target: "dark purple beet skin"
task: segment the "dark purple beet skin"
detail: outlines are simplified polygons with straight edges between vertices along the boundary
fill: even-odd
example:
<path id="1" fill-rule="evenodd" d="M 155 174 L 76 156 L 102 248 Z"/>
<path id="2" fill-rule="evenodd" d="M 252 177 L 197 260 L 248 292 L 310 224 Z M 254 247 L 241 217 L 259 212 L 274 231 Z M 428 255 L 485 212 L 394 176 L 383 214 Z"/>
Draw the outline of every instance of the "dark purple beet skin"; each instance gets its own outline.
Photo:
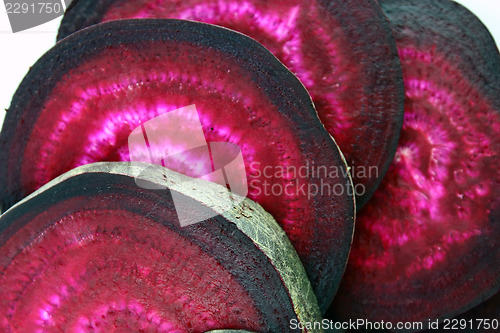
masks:
<path id="1" fill-rule="evenodd" d="M 244 33 L 260 42 L 284 63 L 300 79 L 311 95 L 322 122 L 338 144 L 352 169 L 353 182 L 356 186 L 356 204 L 358 210 L 367 202 L 380 182 L 394 156 L 403 118 L 403 84 L 397 51 L 389 25 L 378 4 L 373 0 L 273 0 L 159 0 L 75 0 L 65 14 L 59 31 L 58 40 L 84 27 L 101 22 L 126 18 L 173 18 L 193 20 L 219 25 Z"/>
<path id="2" fill-rule="evenodd" d="M 345 266 L 353 231 L 354 205 L 351 180 L 346 172 L 347 167 L 337 147 L 318 119 L 309 95 L 296 77 L 262 46 L 250 38 L 230 30 L 201 23 L 177 20 L 122 20 L 102 24 L 76 33 L 60 42 L 34 65 L 16 92 L 8 112 L 0 138 L 0 178 L 1 200 L 6 208 L 60 174 L 80 165 L 101 161 L 129 161 L 128 135 L 139 125 L 163 113 L 195 103 L 207 142 L 230 142 L 241 148 L 249 186 L 248 196 L 270 212 L 286 232 L 301 257 L 324 310 L 333 298 Z M 276 175 L 281 167 L 291 166 L 297 169 L 314 164 L 338 170 L 338 174 L 318 177 L 310 173 L 304 177 Z M 187 175 L 191 166 L 199 162 L 194 159 L 166 166 Z M 311 196 L 306 190 L 310 185 L 344 189 L 335 196 L 328 190 Z M 265 190 L 265 182 L 277 188 L 288 188 L 280 193 Z M 162 147 L 167 152 L 171 146 L 166 144 Z M 277 171 L 263 172 L 266 167 Z"/>
<path id="3" fill-rule="evenodd" d="M 138 187 L 126 163 L 99 163 L 74 170 L 62 180 L 58 179 L 7 211 L 0 218 L 0 329 L 1 333 L 28 332 L 203 332 L 216 329 L 244 329 L 256 332 L 290 332 L 290 320 L 318 320 L 319 311 L 305 273 L 295 252 L 274 258 L 265 250 L 282 251 L 272 247 L 288 244 L 288 250 L 294 251 L 286 237 L 272 219 L 254 219 L 271 216 L 247 199 L 235 214 L 219 215 L 194 225 L 180 227 L 170 189 L 152 190 Z M 312 298 L 304 297 L 298 302 L 278 264 L 279 259 L 298 269 L 294 281 L 302 284 Z M 245 228 L 251 226 L 262 233 L 257 241 Z M 192 201 L 197 199 L 177 191 L 176 196 Z M 236 223 L 253 214 L 253 218 L 241 224 Z M 263 250 L 261 243 L 267 237 L 267 248 Z"/>
<path id="4" fill-rule="evenodd" d="M 404 125 L 395 158 L 384 180 L 371 201 L 358 216 L 355 237 L 345 275 L 331 311 L 341 318 L 368 318 L 372 320 L 401 321 L 424 321 L 429 318 L 449 318 L 470 309 L 486 298 L 498 291 L 500 282 L 500 170 L 499 166 L 500 138 L 500 57 L 493 39 L 479 20 L 465 8 L 451 1 L 435 0 L 416 0 L 398 1 L 379 1 L 392 24 L 402 64 L 406 90 Z"/>

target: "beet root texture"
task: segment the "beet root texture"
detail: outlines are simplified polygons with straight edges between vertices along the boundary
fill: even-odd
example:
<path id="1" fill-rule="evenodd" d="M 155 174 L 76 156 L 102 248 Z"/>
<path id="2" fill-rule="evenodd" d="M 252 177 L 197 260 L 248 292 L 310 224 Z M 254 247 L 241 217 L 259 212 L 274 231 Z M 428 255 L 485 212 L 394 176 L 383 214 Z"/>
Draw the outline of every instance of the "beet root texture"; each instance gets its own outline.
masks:
<path id="1" fill-rule="evenodd" d="M 320 320 L 319 308 L 302 264 L 286 235 L 269 214 L 259 205 L 247 198 L 229 210 L 219 205 L 218 198 L 227 188 L 200 179 L 195 185 L 186 181 L 187 177 L 159 166 L 149 167 L 147 173 L 142 172 L 143 167 L 125 162 L 85 164 L 52 181 L 4 213 L 0 218 L 0 331 L 5 332 L 63 331 L 74 332 L 156 331 L 175 332 L 202 332 L 218 329 L 244 329 L 256 332 L 290 332 L 290 320 L 298 322 Z M 176 196 L 214 210 L 215 217 L 193 225 L 180 227 L 173 199 L 174 191 Z M 144 189 L 136 185 L 137 176 L 144 182 L 163 186 L 163 190 Z"/>
<path id="2" fill-rule="evenodd" d="M 267 48 L 300 79 L 310 93 L 322 122 L 338 144 L 352 169 L 353 182 L 356 186 L 356 203 L 358 210 L 367 202 L 385 174 L 394 155 L 403 119 L 403 81 L 395 42 L 387 20 L 377 2 L 373 0 L 302 0 L 280 1 L 256 0 L 159 0 L 81 0 L 73 2 L 66 12 L 57 37 L 61 39 L 78 30 L 100 22 L 128 18 L 172 18 L 193 20 L 223 26 L 243 33 L 257 40 Z"/>
<path id="3" fill-rule="evenodd" d="M 424 321 L 429 318 L 448 318 L 468 310 L 498 290 L 500 278 L 499 252 L 500 224 L 500 172 L 499 168 L 500 138 L 500 58 L 494 42 L 487 30 L 475 16 L 463 7 L 450 1 L 420 1 L 379 1 L 394 29 L 402 65 L 406 91 L 405 118 L 397 152 L 387 175 L 371 201 L 358 216 L 354 241 L 345 275 L 332 309 L 339 317 L 394 321 Z"/>
<path id="4" fill-rule="evenodd" d="M 193 113 L 180 114 L 177 128 L 165 127 L 165 137 L 161 136 L 148 147 L 130 152 L 128 137 L 136 129 L 159 116 L 195 104 L 204 140 L 210 143 L 230 143 L 240 148 L 245 168 L 237 182 L 248 187 L 248 197 L 263 206 L 284 229 L 303 261 L 323 310 L 330 304 L 345 267 L 352 236 L 355 210 L 352 185 L 345 161 L 335 143 L 318 119 L 309 95 L 297 78 L 260 44 L 245 36 L 230 30 L 202 23 L 177 20 L 121 20 L 97 25 L 73 34 L 59 43 L 34 65 L 19 87 L 11 103 L 0 138 L 0 186 L 4 207 L 9 206 L 57 176 L 78 166 L 101 161 L 128 161 L 133 152 L 136 160 L 152 163 L 148 155 L 179 157 L 163 161 L 169 169 L 193 177 L 193 170 L 203 166 L 196 150 L 180 155 L 174 152 L 183 152 L 196 132 L 188 125 Z M 317 166 L 321 167 L 329 173 L 318 174 Z"/>

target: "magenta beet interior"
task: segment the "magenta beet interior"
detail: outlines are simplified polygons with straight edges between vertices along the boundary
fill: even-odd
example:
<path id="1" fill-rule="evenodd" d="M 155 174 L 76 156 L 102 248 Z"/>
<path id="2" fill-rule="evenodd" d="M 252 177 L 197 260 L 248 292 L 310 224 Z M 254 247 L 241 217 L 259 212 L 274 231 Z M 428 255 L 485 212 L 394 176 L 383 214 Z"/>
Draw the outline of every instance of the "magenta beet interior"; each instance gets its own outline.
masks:
<path id="1" fill-rule="evenodd" d="M 345 277 L 334 308 L 345 317 L 367 316 L 372 319 L 419 320 L 456 313 L 476 303 L 498 283 L 498 219 L 500 176 L 497 157 L 500 150 L 500 115 L 497 108 L 465 76 L 455 64 L 435 50 L 422 51 L 408 43 L 399 50 L 404 72 L 406 96 L 404 125 L 395 158 L 384 180 L 372 199 L 358 216 L 355 237 Z"/>
<path id="2" fill-rule="evenodd" d="M 193 62 L 186 66 L 186 58 L 167 57 L 170 51 L 167 47 L 157 50 L 153 46 L 140 50 L 129 50 L 125 47 L 113 47 L 67 74 L 68 82 L 64 78 L 51 93 L 59 98 L 50 99 L 40 115 L 26 147 L 22 172 L 25 188 L 37 188 L 64 172 L 81 165 L 99 161 L 128 161 L 129 157 L 127 138 L 131 131 L 141 124 L 163 113 L 192 104 L 196 104 L 207 142 L 229 142 L 241 147 L 248 175 L 257 184 L 282 182 L 284 188 L 287 178 L 268 179 L 259 167 L 280 165 L 285 162 L 298 167 L 305 164 L 297 149 L 298 144 L 291 123 L 276 111 L 269 111 L 276 108 L 257 88 L 252 91 L 246 83 L 250 78 L 233 64 L 227 64 L 224 71 L 233 75 L 222 75 L 220 70 L 200 61 Z M 301 204 L 301 210 L 290 210 L 297 198 L 284 195 L 278 197 L 257 187 L 250 186 L 248 197 L 260 203 L 282 224 L 292 239 L 303 244 L 298 246 L 298 251 L 307 251 L 308 228 L 302 228 L 311 214 L 309 207 Z M 178 161 L 168 166 L 179 172 L 189 175 L 189 167 L 198 161 L 194 160 Z M 187 46 L 186 52 L 194 53 L 193 46 Z M 213 80 L 214 74 L 219 76 L 217 80 Z M 286 152 L 279 147 L 286 146 Z M 258 171 L 260 178 L 254 176 Z M 114 61 L 118 58 L 126 61 Z M 292 195 L 301 195 L 290 191 Z M 105 70 L 106 75 L 99 74 Z"/>
<path id="3" fill-rule="evenodd" d="M 46 214 L 40 214 L 21 229 L 0 248 L 0 266 L 3 270 L 0 279 L 0 330 L 10 333 L 13 327 L 18 332 L 53 331 L 62 330 L 70 332 L 142 332 L 203 332 L 207 330 L 227 327 L 262 331 L 261 319 L 253 301 L 246 291 L 222 265 L 187 239 L 139 214 L 111 209 L 87 210 L 82 209 L 61 217 L 58 221 L 33 238 L 33 231 L 41 228 L 46 222 Z M 71 202 L 64 202 L 52 209 L 59 211 L 81 199 L 75 197 Z"/>
<path id="4" fill-rule="evenodd" d="M 330 31 L 340 24 L 331 17 L 329 22 L 325 22 L 324 8 L 312 4 L 307 12 L 303 7 L 306 6 L 300 1 L 205 1 L 117 1 L 108 8 L 102 19 L 103 22 L 125 18 L 173 18 L 194 20 L 219 25 L 247 34 L 263 44 L 293 72 L 297 75 L 312 96 L 320 116 L 326 127 L 340 145 L 344 154 L 350 156 L 349 130 L 357 125 L 357 113 L 360 109 L 361 99 L 352 97 L 352 92 L 362 92 L 358 79 L 360 68 L 354 63 L 349 63 L 339 46 L 343 44 L 342 35 L 330 37 Z M 308 26 L 313 22 L 313 27 Z"/>
<path id="5" fill-rule="evenodd" d="M 164 1 L 137 0 L 133 1 L 115 1 L 106 9 L 101 22 L 127 18 L 172 18 L 193 20 L 227 27 L 252 37 L 264 45 L 300 79 L 312 97 L 320 119 L 340 147 L 349 165 L 354 167 L 352 174 L 354 183 L 360 185 L 356 191 L 359 207 L 364 204 L 378 184 L 392 158 L 400 127 L 402 105 L 402 86 L 400 80 L 399 65 L 391 62 L 396 58 L 387 37 L 393 35 L 381 28 L 385 23 L 385 17 L 375 9 L 377 5 L 370 2 L 354 1 L 345 4 L 335 3 L 330 6 L 334 9 L 327 9 L 327 1 L 270 1 L 262 0 L 240 1 L 232 0 L 224 1 L 218 0 Z M 380 62 L 380 68 L 372 67 L 369 62 Z M 363 29 L 372 29 L 372 34 L 368 33 Z M 368 58 L 361 62 L 359 58 Z"/>

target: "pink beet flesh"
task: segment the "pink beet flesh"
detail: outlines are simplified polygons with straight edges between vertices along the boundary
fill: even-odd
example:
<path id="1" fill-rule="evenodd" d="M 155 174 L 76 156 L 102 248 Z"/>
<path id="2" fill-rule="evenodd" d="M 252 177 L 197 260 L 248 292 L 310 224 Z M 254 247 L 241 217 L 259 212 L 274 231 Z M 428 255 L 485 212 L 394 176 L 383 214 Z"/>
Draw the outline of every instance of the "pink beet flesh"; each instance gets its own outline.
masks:
<path id="1" fill-rule="evenodd" d="M 234 327 L 261 330 L 258 313 L 252 301 L 240 285 L 216 261 L 194 245 L 165 228 L 152 224 L 147 218 L 128 212 L 99 210 L 80 212 L 67 216 L 39 236 L 39 241 L 23 249 L 24 237 L 44 223 L 44 215 L 34 220 L 1 248 L 0 256 L 8 261 L 18 248 L 23 248 L 2 272 L 0 295 L 0 327 L 4 333 L 15 327 L 17 332 L 33 332 L 39 329 L 46 331 L 62 329 L 73 332 L 118 332 L 124 330 L 130 331 L 195 332 L 224 327 Z M 202 273 L 210 266 L 210 274 Z M 57 209 L 61 210 L 67 203 L 63 203 Z M 231 306 L 226 302 L 231 298 Z"/>
<path id="2" fill-rule="evenodd" d="M 154 47 L 139 51 L 128 51 L 121 48 L 107 50 L 106 54 L 86 63 L 72 72 L 70 83 L 62 81 L 52 93 L 58 96 L 48 102 L 35 127 L 24 155 L 23 174 L 26 180 L 24 188 L 38 188 L 60 174 L 80 165 L 101 161 L 129 161 L 128 136 L 137 126 L 163 113 L 191 104 L 196 104 L 207 142 L 229 142 L 238 145 L 241 149 L 249 175 L 256 171 L 251 161 L 259 161 L 259 166 L 280 165 L 285 158 L 298 167 L 305 163 L 294 148 L 285 156 L 277 149 L 269 152 L 269 147 L 274 142 L 291 147 L 297 144 L 289 123 L 279 115 L 263 111 L 274 108 L 258 90 L 251 91 L 245 86 L 245 94 L 239 94 L 242 88 L 241 81 L 232 79 L 230 75 L 222 76 L 215 82 L 210 79 L 214 72 L 203 63 L 191 63 L 189 69 L 190 75 L 185 73 L 184 58 L 170 59 L 166 58 L 159 64 L 154 55 Z M 298 251 L 306 251 L 308 238 L 298 226 L 306 221 L 302 217 L 311 213 L 304 211 L 292 211 L 284 204 L 277 204 L 276 199 L 292 203 L 295 199 L 287 196 L 277 197 L 250 185 L 249 197 L 267 207 L 283 225 L 293 224 L 290 236 L 305 244 Z M 197 160 L 189 160 L 166 166 L 189 176 L 189 169 Z M 249 127 L 239 125 L 246 120 L 252 128 L 252 137 L 268 139 L 245 142 L 249 137 L 244 133 Z M 122 80 L 116 81 L 116 76 L 99 77 L 99 68 L 105 68 L 108 73 L 121 73 Z M 286 179 L 267 179 L 262 171 L 254 184 L 263 184 L 266 180 L 286 183 Z M 122 64 L 112 59 L 128 57 L 127 71 L 121 68 Z M 234 65 L 228 65 L 226 72 L 243 76 Z M 164 155 L 168 157 L 170 146 L 161 146 Z M 257 156 L 265 156 L 264 160 L 256 160 Z M 46 125 L 57 118 L 59 122 Z M 168 54 L 169 50 L 162 50 L 162 54 Z M 291 195 L 301 195 L 290 190 Z M 262 118 L 266 118 L 266 123 L 261 123 Z"/>
<path id="3" fill-rule="evenodd" d="M 340 33 L 334 36 L 330 35 L 335 26 L 340 30 L 340 23 L 335 21 L 332 16 L 326 16 L 320 4 L 312 3 L 306 11 L 303 1 L 279 1 L 271 3 L 267 1 L 207 1 L 130 1 L 126 3 L 118 1 L 109 7 L 102 20 L 103 22 L 125 18 L 173 18 L 193 20 L 224 26 L 246 34 L 256 39 L 264 45 L 290 69 L 295 73 L 311 94 L 320 116 L 326 127 L 340 144 L 343 152 L 351 158 L 352 143 L 350 137 L 354 134 L 350 131 L 358 125 L 361 109 L 362 99 L 353 97 L 353 93 L 363 93 L 360 80 L 362 75 L 360 67 L 356 60 L 350 58 L 342 48 L 348 41 L 341 40 L 347 38 Z M 326 22 L 326 17 L 331 20 Z"/>
<path id="4" fill-rule="evenodd" d="M 479 69 L 471 70 L 471 63 L 462 63 L 468 52 L 458 53 L 459 46 L 450 41 L 446 44 L 437 24 L 435 34 L 410 26 L 416 22 L 432 24 L 433 16 L 426 22 L 418 20 L 423 14 L 414 8 L 426 9 L 431 8 L 440 13 L 434 6 L 444 6 L 453 13 L 448 2 L 412 1 L 405 13 L 396 1 L 387 0 L 387 9 L 399 34 L 398 45 L 406 88 L 405 117 L 399 145 L 393 162 L 384 180 L 371 201 L 358 216 L 356 233 L 346 273 L 332 311 L 344 318 L 368 318 L 372 320 L 419 321 L 453 316 L 469 309 L 498 290 L 500 271 L 499 258 L 500 176 L 498 157 L 500 150 L 500 108 L 497 95 L 490 92 L 498 89 L 498 73 L 491 72 L 480 77 L 478 73 L 489 60 L 498 67 L 498 50 L 486 61 L 476 54 Z M 470 13 L 458 12 L 470 21 L 475 20 Z"/>
<path id="5" fill-rule="evenodd" d="M 59 38 L 73 31 L 95 23 L 127 18 L 172 18 L 193 20 L 223 26 L 246 34 L 264 45 L 300 79 L 310 93 L 322 122 L 339 145 L 349 164 L 359 168 L 360 172 L 353 172 L 354 183 L 359 185 L 356 191 L 358 209 L 366 202 L 380 182 L 394 154 L 402 121 L 403 101 L 402 79 L 395 45 L 388 24 L 375 0 L 354 0 L 277 1 L 255 0 L 240 1 L 234 0 L 197 0 L 181 1 L 163 0 L 159 1 L 143 0 L 126 1 L 116 0 L 112 1 L 81 1 L 67 12 L 61 26 Z M 93 11 L 87 9 L 96 5 Z"/>

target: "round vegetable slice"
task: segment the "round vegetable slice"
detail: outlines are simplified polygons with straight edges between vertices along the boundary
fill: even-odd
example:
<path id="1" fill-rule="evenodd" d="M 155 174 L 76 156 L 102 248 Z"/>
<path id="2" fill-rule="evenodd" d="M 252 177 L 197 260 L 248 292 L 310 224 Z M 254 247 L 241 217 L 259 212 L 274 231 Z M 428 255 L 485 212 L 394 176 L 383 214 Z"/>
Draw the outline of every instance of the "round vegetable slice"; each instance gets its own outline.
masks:
<path id="1" fill-rule="evenodd" d="M 347 270 L 333 309 L 344 318 L 368 317 L 373 320 L 410 321 L 452 317 L 471 308 L 484 299 L 498 291 L 500 283 L 499 247 L 500 231 L 500 172 L 499 167 L 500 137 L 500 57 L 494 42 L 487 30 L 475 16 L 463 7 L 451 1 L 420 1 L 380 1 L 394 29 L 402 65 L 406 88 L 405 120 L 396 157 L 385 179 L 371 201 L 360 214 Z"/>
<path id="2" fill-rule="evenodd" d="M 388 22 L 375 0 L 297 0 L 279 1 L 257 0 L 97 0 L 79 0 L 73 2 L 66 12 L 60 27 L 58 38 L 62 38 L 82 28 L 101 22 L 126 18 L 176 18 L 205 22 L 230 28 L 248 35 L 260 42 L 282 61 L 303 83 L 311 95 L 323 124 L 337 142 L 351 167 L 351 171 L 356 189 L 357 209 L 361 208 L 371 196 L 383 177 L 394 155 L 403 119 L 403 82 L 396 46 Z"/>
<path id="3" fill-rule="evenodd" d="M 2 332 L 57 331 L 84 332 L 88 331 L 107 332 L 128 330 L 139 331 L 200 332 L 217 329 L 246 329 L 258 332 L 289 332 L 291 319 L 301 322 L 319 320 L 319 309 L 304 269 L 287 236 L 263 208 L 249 199 L 244 199 L 239 206 L 230 207 L 219 201 L 220 194 L 228 191 L 225 187 L 203 180 L 188 182 L 188 177 L 158 166 L 148 168 L 146 173 L 143 165 L 116 162 L 90 164 L 73 170 L 52 181 L 10 209 L 0 217 L 0 327 Z M 215 217 L 187 227 L 180 227 L 173 199 L 174 195 L 218 213 Z M 137 177 L 156 185 L 163 186 L 163 190 L 144 189 L 136 185 Z"/>
<path id="4" fill-rule="evenodd" d="M 248 183 L 248 197 L 262 205 L 285 230 L 303 261 L 323 310 L 327 307 L 334 295 L 344 269 L 352 237 L 354 214 L 354 200 L 351 181 L 346 164 L 338 148 L 318 119 L 309 95 L 294 75 L 263 47 L 252 39 L 230 30 L 206 24 L 177 20 L 123 20 L 101 24 L 81 31 L 60 42 L 34 65 L 16 92 L 6 117 L 0 138 L 0 188 L 4 207 L 9 206 L 55 177 L 77 166 L 100 161 L 128 161 L 130 156 L 127 138 L 134 129 L 169 112 L 191 104 L 196 106 L 205 140 L 209 142 L 228 142 L 240 148 L 247 179 L 239 179 L 240 184 Z M 165 166 L 187 175 L 200 164 L 198 158 L 181 156 Z M 181 113 L 178 127 L 165 129 L 166 138 L 182 134 L 189 142 L 192 128 L 181 124 L 190 122 L 191 113 Z M 155 141 L 156 155 L 168 156 L 173 144 L 161 141 L 161 137 Z M 188 152 L 195 155 L 200 152 L 195 149 Z"/>

